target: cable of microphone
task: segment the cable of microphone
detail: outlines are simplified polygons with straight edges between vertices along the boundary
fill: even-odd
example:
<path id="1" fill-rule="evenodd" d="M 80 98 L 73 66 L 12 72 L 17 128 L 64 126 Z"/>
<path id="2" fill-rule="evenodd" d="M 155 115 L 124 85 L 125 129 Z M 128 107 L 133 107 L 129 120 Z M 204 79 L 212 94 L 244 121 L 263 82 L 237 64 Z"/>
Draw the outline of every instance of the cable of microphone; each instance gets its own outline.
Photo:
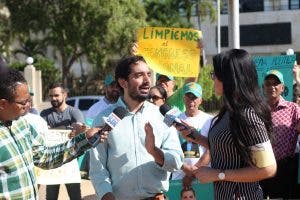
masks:
<path id="1" fill-rule="evenodd" d="M 191 133 L 186 137 L 189 137 L 193 139 L 196 139 L 196 135 L 199 133 L 195 130 L 197 129 L 192 129 L 181 122 L 181 118 L 183 117 L 183 113 L 177 108 L 176 107 L 172 108 L 168 105 L 166 104 L 162 104 L 159 109 L 161 114 L 164 116 L 164 123 L 169 127 L 173 125 L 178 126 L 182 129 L 185 130 L 191 129 Z"/>
<path id="2" fill-rule="evenodd" d="M 126 116 L 128 112 L 127 111 L 124 107 L 118 106 L 120 107 L 116 107 L 111 114 L 107 117 L 103 117 L 105 123 L 101 130 L 100 130 L 92 137 L 88 139 L 89 144 L 93 147 L 97 146 L 101 138 L 101 135 L 106 131 L 110 131 Z"/>

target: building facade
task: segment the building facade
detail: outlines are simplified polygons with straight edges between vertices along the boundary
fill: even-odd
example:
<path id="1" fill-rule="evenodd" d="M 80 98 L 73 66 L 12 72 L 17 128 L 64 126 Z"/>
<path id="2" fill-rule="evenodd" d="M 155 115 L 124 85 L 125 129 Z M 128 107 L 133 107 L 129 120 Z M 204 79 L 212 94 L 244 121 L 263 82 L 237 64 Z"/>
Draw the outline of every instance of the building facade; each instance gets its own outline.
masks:
<path id="1" fill-rule="evenodd" d="M 298 65 L 300 62 L 300 0 L 239 0 L 240 12 L 239 16 L 240 26 L 240 47 L 246 50 L 253 55 L 276 55 L 285 54 L 287 49 L 293 49 L 297 56 Z M 208 19 L 201 22 L 201 30 L 203 31 L 203 35 L 205 50 L 205 55 L 208 63 L 211 63 L 211 57 L 217 53 L 217 22 L 211 23 Z M 222 5 L 220 22 L 221 32 L 221 50 L 228 50 L 228 17 L 227 0 L 222 0 Z M 199 27 L 197 17 L 193 17 L 193 22 L 198 29 Z"/>

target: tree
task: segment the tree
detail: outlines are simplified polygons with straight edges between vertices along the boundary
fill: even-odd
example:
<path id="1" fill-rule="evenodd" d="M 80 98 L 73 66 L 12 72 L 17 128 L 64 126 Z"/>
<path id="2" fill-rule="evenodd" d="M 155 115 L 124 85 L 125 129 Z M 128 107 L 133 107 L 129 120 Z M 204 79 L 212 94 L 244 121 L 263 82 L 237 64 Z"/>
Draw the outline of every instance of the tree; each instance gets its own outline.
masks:
<path id="1" fill-rule="evenodd" d="M 187 21 L 180 15 L 179 4 L 180 0 L 144 0 L 143 2 L 147 13 L 147 17 L 146 19 L 149 25 L 153 26 L 174 27 L 192 27 L 191 23 Z"/>
<path id="2" fill-rule="evenodd" d="M 63 83 L 68 87 L 68 78 L 70 78 L 70 69 L 76 60 L 84 56 L 88 57 L 89 62 L 104 70 L 107 60 L 112 57 L 123 55 L 128 51 L 128 45 L 134 40 L 135 30 L 145 24 L 146 15 L 143 7 L 139 0 L 96 0 L 92 1 L 88 0 L 32 0 L 14 1 L 6 0 L 5 2 L 11 13 L 11 21 L 12 29 L 15 33 L 28 35 L 30 38 L 39 36 L 42 41 L 45 45 L 50 45 L 54 48 L 61 65 Z"/>
<path id="3" fill-rule="evenodd" d="M 208 0 L 179 0 L 179 8 L 185 11 L 186 14 L 185 15 L 188 22 L 191 22 L 191 18 L 193 15 L 193 10 L 198 18 L 202 18 L 209 17 L 209 18 L 211 21 L 215 21 L 217 16 L 215 2 L 216 4 L 216 1 Z"/>
<path id="4" fill-rule="evenodd" d="M 9 21 L 10 14 L 9 10 L 3 5 L 5 4 L 0 3 L 0 25 L 1 23 L 0 30 L 0 53 L 3 54 L 7 52 L 10 44 L 10 35 L 11 37 L 10 28 L 10 19 Z"/>
<path id="5" fill-rule="evenodd" d="M 40 40 L 36 39 L 32 39 L 28 38 L 29 39 L 23 39 L 20 37 L 19 36 L 20 49 L 17 49 L 13 50 L 13 53 L 16 57 L 18 53 L 26 56 L 27 57 L 35 57 L 39 55 L 45 57 L 45 54 L 46 48 L 42 42 Z"/>
<path id="6" fill-rule="evenodd" d="M 42 74 L 43 87 L 42 90 L 44 91 L 48 91 L 48 87 L 51 83 L 56 82 L 59 78 L 59 70 L 54 66 L 54 62 L 53 61 L 48 59 L 41 56 L 36 56 L 33 64 L 37 70 L 41 70 Z M 26 68 L 26 63 L 22 62 L 17 62 L 10 64 L 10 67 L 14 68 L 20 71 L 24 71 L 25 66 Z M 46 98 L 47 95 L 46 94 L 48 93 L 44 93 L 43 98 Z"/>
<path id="7" fill-rule="evenodd" d="M 147 17 L 147 21 L 150 25 L 155 26 L 181 27 L 188 28 L 194 27 L 191 21 L 191 16 L 196 16 L 199 18 L 209 17 L 212 21 L 216 21 L 216 9 L 214 4 L 215 0 L 214 1 L 210 0 L 144 0 L 143 2 L 145 6 L 146 11 L 148 15 Z"/>

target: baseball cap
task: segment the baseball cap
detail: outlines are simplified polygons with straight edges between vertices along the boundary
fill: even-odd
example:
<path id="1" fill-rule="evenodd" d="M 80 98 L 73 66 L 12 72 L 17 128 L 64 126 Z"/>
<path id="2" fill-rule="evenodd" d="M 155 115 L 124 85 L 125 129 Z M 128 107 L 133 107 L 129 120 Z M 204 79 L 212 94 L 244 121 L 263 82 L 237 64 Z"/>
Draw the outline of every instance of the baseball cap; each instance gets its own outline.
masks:
<path id="1" fill-rule="evenodd" d="M 111 74 L 107 74 L 109 75 L 106 75 L 104 82 L 105 85 L 107 86 L 113 83 L 114 81 L 114 79 L 112 75 Z"/>
<path id="2" fill-rule="evenodd" d="M 266 72 L 265 79 L 269 76 L 272 75 L 276 76 L 283 85 L 284 83 L 283 75 L 280 71 L 276 70 L 270 70 Z"/>
<path id="3" fill-rule="evenodd" d="M 194 82 L 190 82 L 190 83 L 185 84 L 183 89 L 184 93 L 184 94 L 191 93 L 195 95 L 197 97 L 202 97 L 202 88 L 198 83 Z"/>
<path id="4" fill-rule="evenodd" d="M 174 77 L 172 76 L 170 76 L 162 74 L 156 73 L 156 80 L 157 80 L 161 77 L 159 76 L 164 76 L 168 78 L 170 80 L 174 80 Z"/>

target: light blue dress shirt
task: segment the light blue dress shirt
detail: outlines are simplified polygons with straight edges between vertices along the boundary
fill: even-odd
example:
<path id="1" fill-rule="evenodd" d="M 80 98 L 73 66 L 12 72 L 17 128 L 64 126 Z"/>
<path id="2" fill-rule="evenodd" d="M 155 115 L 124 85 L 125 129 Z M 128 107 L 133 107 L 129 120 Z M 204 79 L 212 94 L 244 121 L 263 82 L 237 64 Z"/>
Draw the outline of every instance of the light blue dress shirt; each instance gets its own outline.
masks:
<path id="1" fill-rule="evenodd" d="M 169 180 L 170 172 L 180 169 L 183 163 L 183 154 L 175 127 L 168 128 L 164 123 L 163 118 L 158 107 L 146 101 L 137 113 L 130 113 L 120 121 L 110 133 L 106 142 L 100 144 L 91 150 L 90 173 L 91 179 L 97 194 L 101 199 L 107 192 L 112 192 L 117 200 L 137 200 L 153 196 L 157 193 L 168 191 L 169 186 Z M 155 137 L 155 145 L 163 151 L 164 155 L 164 162 L 163 166 L 159 166 L 154 160 L 153 156 L 148 153 L 145 147 L 145 135 L 144 126 L 146 122 L 150 122 L 152 126 Z M 116 107 L 121 106 L 127 108 L 122 99 L 120 97 L 118 102 L 109 107 L 97 116 L 94 122 L 94 126 L 104 125 L 103 116 L 108 116 Z"/>

